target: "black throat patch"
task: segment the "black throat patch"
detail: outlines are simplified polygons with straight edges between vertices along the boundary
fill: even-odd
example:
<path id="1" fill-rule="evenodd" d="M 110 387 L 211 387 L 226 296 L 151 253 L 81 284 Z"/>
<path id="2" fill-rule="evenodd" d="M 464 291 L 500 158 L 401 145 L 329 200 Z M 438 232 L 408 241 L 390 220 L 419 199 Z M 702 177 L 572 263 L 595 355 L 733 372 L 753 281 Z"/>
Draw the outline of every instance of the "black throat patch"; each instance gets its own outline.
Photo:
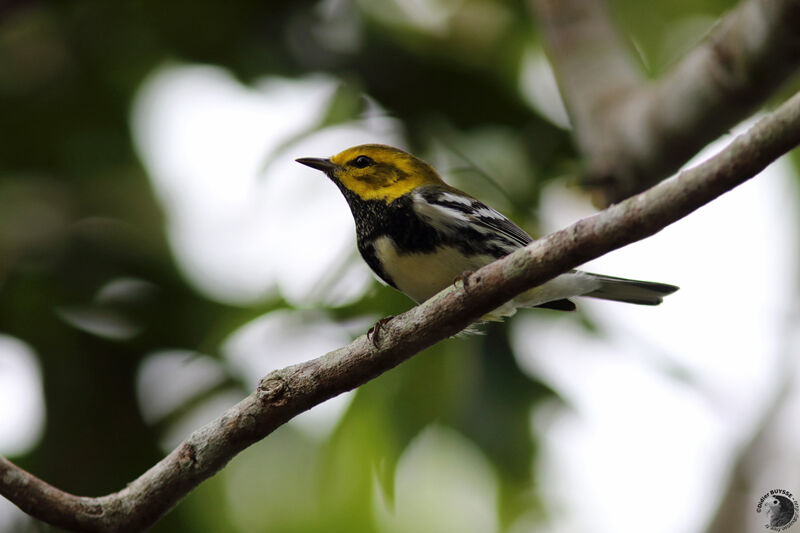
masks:
<path id="1" fill-rule="evenodd" d="M 401 253 L 405 250 L 421 253 L 432 252 L 441 242 L 433 228 L 418 217 L 414 211 L 411 196 L 403 196 L 388 204 L 382 200 L 364 200 L 344 187 L 339 186 L 349 205 L 355 222 L 358 249 L 363 258 L 374 272 L 388 284 L 396 288 L 394 282 L 382 267 L 375 253 L 374 244 L 377 239 L 387 236 L 391 238 Z"/>

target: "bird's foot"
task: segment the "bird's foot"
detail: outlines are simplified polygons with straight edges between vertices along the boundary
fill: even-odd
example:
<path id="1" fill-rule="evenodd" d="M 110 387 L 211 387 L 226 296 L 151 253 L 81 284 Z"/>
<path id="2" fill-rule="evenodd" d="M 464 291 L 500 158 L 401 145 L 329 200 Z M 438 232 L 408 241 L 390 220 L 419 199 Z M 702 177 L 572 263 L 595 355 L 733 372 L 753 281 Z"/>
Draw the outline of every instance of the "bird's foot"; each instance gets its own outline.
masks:
<path id="1" fill-rule="evenodd" d="M 468 291 L 470 278 L 474 271 L 465 271 L 460 274 L 454 278 L 453 282 L 453 286 L 457 288 L 460 286 L 466 291 Z"/>
<path id="2" fill-rule="evenodd" d="M 378 320 L 368 331 L 366 335 L 368 340 L 372 343 L 374 347 L 378 348 L 379 339 L 382 327 L 389 322 L 395 317 L 393 316 L 388 316 Z"/>

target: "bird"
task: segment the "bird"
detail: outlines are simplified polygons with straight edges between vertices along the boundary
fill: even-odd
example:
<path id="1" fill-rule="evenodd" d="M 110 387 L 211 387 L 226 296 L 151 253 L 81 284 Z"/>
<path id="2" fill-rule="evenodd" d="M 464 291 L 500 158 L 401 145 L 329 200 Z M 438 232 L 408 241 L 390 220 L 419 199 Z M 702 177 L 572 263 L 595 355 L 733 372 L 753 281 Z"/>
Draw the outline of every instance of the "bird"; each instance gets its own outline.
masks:
<path id="1" fill-rule="evenodd" d="M 350 208 L 355 224 L 357 247 L 363 259 L 381 281 L 420 303 L 472 272 L 533 242 L 534 238 L 499 212 L 472 196 L 447 184 L 430 164 L 401 149 L 381 144 L 363 144 L 348 148 L 329 158 L 301 157 L 297 162 L 323 172 L 340 190 Z M 539 307 L 571 312 L 577 308 L 571 298 L 581 296 L 644 305 L 659 305 L 664 297 L 679 289 L 675 285 L 629 279 L 576 270 L 572 270 L 522 294 L 481 318 L 488 321 L 503 320 L 522 307 Z"/>

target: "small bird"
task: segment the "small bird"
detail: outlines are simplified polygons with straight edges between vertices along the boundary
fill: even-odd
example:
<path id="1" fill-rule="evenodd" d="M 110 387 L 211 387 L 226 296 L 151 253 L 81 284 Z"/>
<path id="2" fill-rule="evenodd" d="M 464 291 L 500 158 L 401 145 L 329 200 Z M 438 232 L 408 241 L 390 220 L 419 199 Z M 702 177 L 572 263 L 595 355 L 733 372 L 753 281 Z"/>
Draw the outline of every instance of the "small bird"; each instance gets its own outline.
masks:
<path id="1" fill-rule="evenodd" d="M 338 187 L 348 203 L 355 222 L 358 251 L 379 279 L 420 303 L 463 276 L 532 242 L 533 238 L 499 212 L 467 194 L 445 183 L 431 165 L 400 149 L 380 144 L 365 144 L 349 148 L 330 158 L 298 158 L 297 162 L 324 172 Z M 541 307 L 565 311 L 575 310 L 575 304 L 568 298 L 584 296 L 643 305 L 658 305 L 663 297 L 676 291 L 678 287 L 668 284 L 639 281 L 572 270 L 528 291 L 483 318 L 487 320 L 499 320 L 514 313 L 518 307 Z"/>

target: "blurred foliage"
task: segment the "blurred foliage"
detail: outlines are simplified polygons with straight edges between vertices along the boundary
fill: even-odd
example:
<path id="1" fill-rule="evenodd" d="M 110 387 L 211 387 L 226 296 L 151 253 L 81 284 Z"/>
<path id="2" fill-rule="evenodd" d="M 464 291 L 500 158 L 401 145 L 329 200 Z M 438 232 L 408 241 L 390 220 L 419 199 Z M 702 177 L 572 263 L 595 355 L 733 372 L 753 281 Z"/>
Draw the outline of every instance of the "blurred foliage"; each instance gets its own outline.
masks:
<path id="1" fill-rule="evenodd" d="M 204 297 L 184 279 L 174 263 L 164 229 L 164 216 L 134 151 L 128 121 L 131 101 L 144 78 L 167 60 L 221 65 L 246 83 L 270 73 L 291 76 L 326 70 L 344 81 L 320 127 L 348 120 L 361 112 L 363 92 L 402 122 L 411 149 L 425 156 L 443 146 L 463 168 L 453 170 L 459 185 L 489 199 L 534 232 L 540 186 L 575 167 L 569 135 L 532 112 L 517 90 L 520 62 L 527 47 L 537 46 L 536 28 L 523 0 L 428 1 L 405 5 L 389 0 L 187 2 L 85 0 L 80 2 L 17 1 L 0 4 L 0 249 L 0 331 L 28 342 L 41 357 L 48 422 L 41 443 L 15 461 L 56 486 L 85 496 L 118 490 L 159 459 L 162 425 L 146 424 L 134 393 L 136 372 L 145 355 L 168 347 L 189 349 L 220 357 L 220 345 L 235 329 L 269 310 L 289 305 L 278 299 L 247 306 L 224 305 Z M 517 516 L 539 508 L 532 476 L 536 445 L 528 421 L 533 407 L 553 393 L 521 372 L 515 361 L 504 324 L 491 326 L 484 336 L 446 341 L 360 389 L 331 437 L 318 441 L 289 425 L 243 454 L 218 476 L 204 484 L 155 527 L 154 531 L 372 531 L 377 528 L 371 510 L 377 486 L 391 498 L 397 460 L 424 428 L 434 423 L 455 429 L 484 451 L 499 479 L 501 525 L 509 526 Z M 733 2 L 713 0 L 647 3 L 619 0 L 612 2 L 614 12 L 655 75 L 664 70 L 680 51 L 669 48 L 672 28 L 694 20 L 695 36 Z M 380 287 L 353 304 L 328 311 L 337 320 L 398 313 L 411 305 L 406 298 Z M 75 327 L 76 310 L 133 326 L 135 333 L 114 338 Z M 100 292 L 116 279 L 139 282 L 131 297 L 107 301 Z M 441 18 L 408 16 L 409 5 L 436 5 L 450 15 Z M 231 377 L 221 387 L 247 393 L 248 386 Z"/>

